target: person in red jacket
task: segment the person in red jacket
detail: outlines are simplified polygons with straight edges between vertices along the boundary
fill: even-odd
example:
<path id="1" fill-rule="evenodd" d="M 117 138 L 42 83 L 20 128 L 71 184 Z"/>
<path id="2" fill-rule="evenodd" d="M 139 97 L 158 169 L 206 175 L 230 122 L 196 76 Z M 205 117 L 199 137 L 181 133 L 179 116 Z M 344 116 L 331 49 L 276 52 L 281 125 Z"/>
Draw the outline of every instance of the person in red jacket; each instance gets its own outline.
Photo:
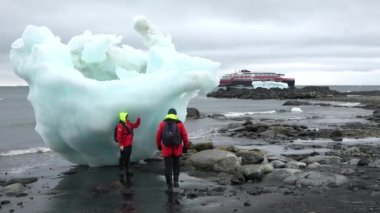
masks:
<path id="1" fill-rule="evenodd" d="M 139 115 L 135 123 L 131 123 L 128 119 L 128 112 L 120 112 L 119 114 L 119 118 L 120 120 L 116 127 L 116 139 L 118 143 L 120 150 L 119 164 L 120 174 L 120 182 L 124 183 L 124 174 L 123 170 L 125 169 L 125 176 L 128 184 L 129 182 L 130 184 L 130 176 L 133 174 L 128 171 L 130 157 L 132 149 L 133 135 L 134 137 L 133 130 L 134 128 L 138 128 L 140 124 L 140 117 Z"/>
<path id="2" fill-rule="evenodd" d="M 189 141 L 187 132 L 184 125 L 177 117 L 177 113 L 175 109 L 171 108 L 168 113 L 164 120 L 160 123 L 156 135 L 156 145 L 158 150 L 160 150 L 164 158 L 165 170 L 165 176 L 167 185 L 169 190 L 171 191 L 173 187 L 173 181 L 172 177 L 174 177 L 174 187 L 179 187 L 179 182 L 178 184 L 180 168 L 179 163 L 182 152 L 186 153 L 189 146 Z M 175 138 L 175 140 L 168 142 L 171 138 Z M 173 132 L 173 136 L 167 136 Z M 173 124 L 176 126 L 171 126 Z"/>

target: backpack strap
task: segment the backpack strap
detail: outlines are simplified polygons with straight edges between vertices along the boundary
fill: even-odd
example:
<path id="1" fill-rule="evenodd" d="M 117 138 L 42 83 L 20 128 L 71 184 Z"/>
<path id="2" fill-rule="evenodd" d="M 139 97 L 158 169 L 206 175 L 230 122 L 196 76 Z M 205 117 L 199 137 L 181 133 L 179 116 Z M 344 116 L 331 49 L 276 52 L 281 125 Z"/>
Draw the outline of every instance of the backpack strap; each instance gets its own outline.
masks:
<path id="1" fill-rule="evenodd" d="M 121 125 L 122 123 L 123 129 L 123 133 L 121 133 L 125 135 L 132 134 L 133 134 L 133 132 L 132 128 L 128 126 L 125 122 L 120 121 Z M 124 133 L 125 131 L 126 129 L 126 133 Z"/>

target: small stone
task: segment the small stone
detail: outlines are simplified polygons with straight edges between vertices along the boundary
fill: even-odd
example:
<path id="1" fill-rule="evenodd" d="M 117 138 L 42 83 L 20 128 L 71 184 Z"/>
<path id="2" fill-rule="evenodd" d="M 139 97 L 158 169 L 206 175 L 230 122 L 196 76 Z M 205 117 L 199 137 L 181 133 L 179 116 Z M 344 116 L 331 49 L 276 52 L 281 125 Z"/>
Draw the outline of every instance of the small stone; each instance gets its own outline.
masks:
<path id="1" fill-rule="evenodd" d="M 197 195 L 199 194 L 193 193 L 188 193 L 187 196 L 189 199 L 193 199 L 199 196 Z"/>
<path id="2" fill-rule="evenodd" d="M 369 160 L 364 158 L 360 159 L 357 165 L 360 166 L 368 166 L 369 162 Z"/>
<path id="3" fill-rule="evenodd" d="M 16 204 L 20 206 L 23 205 L 23 202 L 19 202 L 19 203 Z"/>
<path id="4" fill-rule="evenodd" d="M 11 202 L 8 200 L 2 200 L 1 203 L 1 205 L 9 204 Z"/>
<path id="5" fill-rule="evenodd" d="M 352 169 L 350 168 L 347 168 L 343 169 L 340 173 L 340 174 L 345 175 L 351 175 L 355 173 L 356 172 Z"/>
<path id="6" fill-rule="evenodd" d="M 380 192 L 376 191 L 371 191 L 373 192 L 369 195 L 372 196 L 380 196 Z"/>
<path id="7" fill-rule="evenodd" d="M 181 204 L 179 200 L 180 199 L 175 199 L 175 203 L 176 205 L 180 205 Z"/>
<path id="8" fill-rule="evenodd" d="M 250 206 L 252 205 L 248 202 L 250 201 L 246 201 L 245 203 L 244 201 L 244 206 Z"/>
<path id="9" fill-rule="evenodd" d="M 231 185 L 240 185 L 245 183 L 246 181 L 245 177 L 240 173 L 236 173 L 231 179 Z"/>

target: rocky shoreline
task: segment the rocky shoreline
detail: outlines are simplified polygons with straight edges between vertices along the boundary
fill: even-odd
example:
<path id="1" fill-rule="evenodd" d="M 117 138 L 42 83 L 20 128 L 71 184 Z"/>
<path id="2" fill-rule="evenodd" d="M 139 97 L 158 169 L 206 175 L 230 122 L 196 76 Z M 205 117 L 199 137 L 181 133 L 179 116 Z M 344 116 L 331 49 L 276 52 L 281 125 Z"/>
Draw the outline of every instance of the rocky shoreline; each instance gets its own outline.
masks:
<path id="1" fill-rule="evenodd" d="M 235 147 L 220 147 L 198 153 L 190 157 L 190 164 L 197 169 L 231 174 L 223 183 L 238 186 L 248 194 L 255 196 L 268 193 L 273 194 L 291 195 L 296 197 L 300 195 L 303 198 L 297 198 L 284 205 L 280 204 L 284 212 L 380 212 L 380 144 L 371 142 L 359 144 L 342 144 L 343 137 L 356 139 L 373 137 L 375 142 L 380 136 L 380 91 L 342 93 L 331 90 L 327 87 L 306 87 L 301 89 L 286 90 L 276 89 L 220 89 L 207 95 L 208 97 L 225 98 L 256 99 L 290 99 L 284 105 L 292 106 L 315 105 L 330 107 L 333 106 L 319 101 L 357 102 L 361 104 L 353 106 L 373 110 L 373 114 L 362 118 L 368 119 L 369 123 L 349 123 L 329 129 L 310 129 L 304 125 L 288 124 L 284 123 L 252 122 L 251 118 L 239 118 L 240 122 L 234 122 L 219 130 L 222 135 L 237 138 L 259 139 L 268 144 L 282 144 L 287 149 L 297 150 L 318 149 L 325 150 L 325 152 L 314 151 L 307 153 L 274 155 L 257 148 L 252 148 L 247 144 L 248 149 L 240 150 Z M 310 143 L 293 143 L 297 140 L 306 140 L 311 141 L 324 138 L 332 141 L 326 144 Z M 229 120 L 222 115 L 208 115 L 212 118 L 224 120 Z M 329 206 L 319 205 L 321 201 Z M 290 208 L 289 204 L 297 205 Z M 204 162 L 210 162 L 207 167 Z M 205 147 L 211 147 L 210 143 Z"/>
<path id="2" fill-rule="evenodd" d="M 326 86 L 306 86 L 302 88 L 287 89 L 271 88 L 272 89 L 258 88 L 254 89 L 248 88 L 239 88 L 227 87 L 226 89 L 222 88 L 208 94 L 207 93 L 207 97 L 224 98 L 254 99 L 256 100 L 265 99 L 282 99 L 280 100 L 289 99 L 312 99 L 330 97 L 342 97 L 346 95 L 334 90 L 330 90 L 330 88 Z"/>
<path id="3" fill-rule="evenodd" d="M 328 86 L 306 86 L 302 88 L 286 89 L 282 89 L 274 88 L 270 89 L 258 88 L 254 89 L 242 88 L 234 88 L 230 87 L 224 88 L 220 88 L 214 91 L 207 94 L 207 97 L 222 98 L 227 98 L 250 99 L 254 100 L 271 99 L 277 99 L 284 100 L 288 99 L 293 100 L 297 99 L 298 100 L 314 100 L 338 101 L 351 102 L 360 102 L 364 104 L 361 107 L 369 109 L 378 109 L 380 101 L 380 91 L 365 91 L 343 92 L 339 92 L 335 90 L 331 90 Z"/>

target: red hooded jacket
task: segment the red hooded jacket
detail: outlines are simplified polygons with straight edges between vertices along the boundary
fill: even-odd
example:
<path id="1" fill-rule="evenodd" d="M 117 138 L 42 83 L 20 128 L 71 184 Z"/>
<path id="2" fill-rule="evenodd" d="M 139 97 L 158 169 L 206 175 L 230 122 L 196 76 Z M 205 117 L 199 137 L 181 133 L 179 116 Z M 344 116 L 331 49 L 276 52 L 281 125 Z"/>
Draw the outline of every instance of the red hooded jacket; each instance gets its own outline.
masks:
<path id="1" fill-rule="evenodd" d="M 130 128 L 125 128 L 122 123 L 118 123 L 117 125 L 117 129 L 116 136 L 119 146 L 127 147 L 132 145 L 133 139 L 133 130 L 134 128 L 138 128 L 140 124 L 140 117 L 138 117 L 136 122 L 135 123 L 131 123 L 128 119 L 125 124 L 125 125 Z"/>
<path id="2" fill-rule="evenodd" d="M 159 126 L 156 135 L 156 145 L 159 150 L 161 147 L 161 152 L 163 156 L 164 157 L 168 157 L 172 156 L 179 157 L 182 153 L 183 149 L 183 145 L 186 149 L 189 147 L 189 142 L 188 135 L 183 123 L 181 121 L 177 120 L 178 121 L 176 124 L 180 132 L 181 138 L 182 138 L 182 142 L 180 145 L 176 146 L 167 146 L 162 143 L 162 133 L 166 124 L 165 120 L 159 124 Z"/>

